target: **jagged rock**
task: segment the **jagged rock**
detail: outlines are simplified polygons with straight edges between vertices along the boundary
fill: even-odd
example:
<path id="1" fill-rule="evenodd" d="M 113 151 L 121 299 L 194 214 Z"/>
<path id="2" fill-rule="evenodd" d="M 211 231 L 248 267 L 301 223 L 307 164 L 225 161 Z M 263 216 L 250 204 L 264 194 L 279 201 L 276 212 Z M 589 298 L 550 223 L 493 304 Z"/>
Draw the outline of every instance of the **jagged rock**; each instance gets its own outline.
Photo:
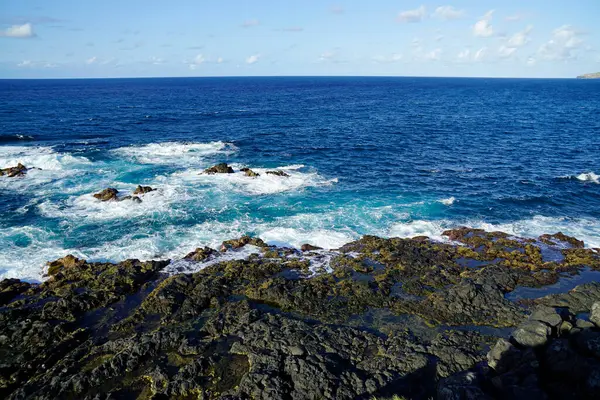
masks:
<path id="1" fill-rule="evenodd" d="M 252 177 L 256 177 L 260 176 L 260 174 L 255 172 L 252 170 L 248 168 L 243 168 L 239 170 L 242 172 L 244 172 L 245 176 Z"/>
<path id="2" fill-rule="evenodd" d="M 538 321 L 543 322 L 547 324 L 552 327 L 558 327 L 563 321 L 562 317 L 558 314 L 554 308 L 545 306 L 538 306 L 531 315 L 529 319 Z"/>
<path id="3" fill-rule="evenodd" d="M 526 347 L 536 347 L 545 345 L 551 332 L 550 328 L 544 323 L 537 321 L 529 321 L 515 329 L 512 335 L 513 340 L 520 345 Z"/>
<path id="4" fill-rule="evenodd" d="M 591 308 L 590 319 L 591 323 L 592 321 L 599 329 L 600 327 L 600 302 L 594 302 Z"/>
<path id="5" fill-rule="evenodd" d="M 135 190 L 134 189 L 133 195 L 144 194 L 157 190 L 149 186 L 144 186 L 138 185 Z"/>
<path id="6" fill-rule="evenodd" d="M 133 196 L 129 195 L 124 197 L 116 200 L 121 201 L 125 201 L 130 200 L 136 203 L 142 203 L 142 199 L 140 197 L 136 196 Z"/>
<path id="7" fill-rule="evenodd" d="M 505 339 L 501 338 L 491 349 L 487 356 L 488 365 L 498 373 L 502 374 L 512 369 L 516 365 L 520 363 L 522 359 L 522 352 L 511 343 Z"/>
<path id="8" fill-rule="evenodd" d="M 2 169 L 0 169 L 0 176 L 2 176 L 6 175 L 9 177 L 17 177 L 24 176 L 26 173 L 28 169 L 27 167 L 20 163 L 18 163 L 18 165 L 14 167 L 10 167 Z"/>
<path id="9" fill-rule="evenodd" d="M 438 384 L 437 395 L 437 399 L 442 400 L 490 400 L 494 398 L 486 394 L 485 395 L 477 376 L 474 372 L 461 372 L 443 380 Z"/>
<path id="10" fill-rule="evenodd" d="M 232 167 L 228 166 L 228 164 L 226 163 L 220 163 L 216 165 L 206 169 L 204 172 L 206 174 L 227 173 L 234 173 L 234 171 Z"/>
<path id="11" fill-rule="evenodd" d="M 48 269 L 48 275 L 54 276 L 60 272 L 65 269 L 79 267 L 85 264 L 85 260 L 81 260 L 70 254 L 62 258 L 47 263 Z"/>
<path id="12" fill-rule="evenodd" d="M 106 189 L 105 189 L 100 192 L 93 195 L 96 199 L 98 199 L 102 201 L 106 201 L 117 200 L 117 198 L 118 190 L 117 190 L 113 188 L 108 188 Z"/>
<path id="13" fill-rule="evenodd" d="M 288 174 L 283 171 L 279 170 L 273 170 L 271 171 L 266 171 L 267 176 L 268 175 L 272 175 L 282 177 L 289 177 L 289 174 Z"/>
<path id="14" fill-rule="evenodd" d="M 192 252 L 189 253 L 183 258 L 187 260 L 199 261 L 203 261 L 216 254 L 218 252 L 217 251 L 209 247 L 205 247 L 203 248 L 198 248 Z"/>
<path id="15" fill-rule="evenodd" d="M 310 244 L 302 244 L 301 249 L 301 251 L 305 252 L 310 251 L 320 250 L 323 248 L 316 246 L 314 246 Z"/>
<path id="16" fill-rule="evenodd" d="M 232 240 L 224 241 L 221 246 L 221 251 L 224 252 L 231 249 L 238 249 L 243 247 L 246 245 L 253 245 L 258 247 L 265 248 L 269 246 L 259 238 L 255 238 L 248 236 L 242 236 L 241 238 Z"/>
<path id="17" fill-rule="evenodd" d="M 566 243 L 570 245 L 574 248 L 584 248 L 585 246 L 584 242 L 573 237 L 566 235 L 561 232 L 550 235 L 548 234 L 540 235 L 539 240 L 547 244 L 554 245 L 561 243 Z"/>
<path id="18" fill-rule="evenodd" d="M 343 246 L 338 253 L 326 254 L 329 271 L 313 274 L 315 262 L 324 263 L 324 255 L 267 246 L 262 240 L 247 236 L 223 243 L 224 251 L 250 244 L 261 246 L 261 251 L 241 260 L 224 257 L 194 273 L 165 276 L 170 261 L 151 262 L 89 263 L 69 255 L 48 265 L 53 277 L 40 284 L 0 280 L 0 397 L 9 399 L 34 398 L 120 398 L 301 399 L 305 398 L 352 399 L 387 398 L 394 395 L 414 399 L 486 399 L 598 398 L 600 386 L 600 329 L 590 323 L 573 328 L 578 313 L 587 313 L 600 299 L 597 284 L 582 285 L 563 296 L 555 295 L 516 304 L 504 298 L 504 294 L 521 285 L 540 286 L 539 267 L 575 271 L 590 260 L 587 252 L 555 264 L 540 264 L 534 242 L 526 252 L 523 267 L 519 258 L 478 268 L 467 268 L 456 260 L 473 256 L 473 245 L 486 244 L 488 261 L 503 251 L 500 246 L 514 246 L 513 240 L 494 233 L 463 234 L 466 247 L 414 239 L 385 239 L 369 236 Z M 217 251 L 204 247 L 187 254 L 186 259 L 209 260 Z M 505 328 L 518 326 L 509 342 Z"/>

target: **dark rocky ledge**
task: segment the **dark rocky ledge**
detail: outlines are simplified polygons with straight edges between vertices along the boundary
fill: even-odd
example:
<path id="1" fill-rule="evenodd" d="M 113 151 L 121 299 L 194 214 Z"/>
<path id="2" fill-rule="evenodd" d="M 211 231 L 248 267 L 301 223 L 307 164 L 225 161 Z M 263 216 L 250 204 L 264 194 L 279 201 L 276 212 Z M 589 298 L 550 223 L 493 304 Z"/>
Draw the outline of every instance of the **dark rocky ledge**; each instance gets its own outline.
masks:
<path id="1" fill-rule="evenodd" d="M 308 399 L 385 399 L 397 396 L 409 399 L 531 399 L 600 398 L 600 282 L 582 280 L 600 272 L 600 253 L 563 234 L 545 235 L 538 239 L 518 239 L 502 233 L 462 228 L 445 233 L 455 244 L 436 243 L 422 237 L 413 239 L 382 239 L 368 235 L 333 252 L 313 248 L 306 252 L 270 246 L 259 240 L 246 237 L 225 242 L 220 251 L 201 247 L 186 256 L 184 263 L 212 261 L 198 273 L 167 276 L 161 272 L 170 262 L 128 260 L 118 264 L 91 263 L 69 256 L 48 264 L 49 279 L 40 285 L 10 279 L 0 282 L 0 397 L 11 399 Z M 217 262 L 219 257 L 249 245 L 257 246 L 257 252 L 243 260 Z M 314 267 L 325 259 L 329 261 L 329 272 Z M 560 291 L 562 283 L 581 282 L 577 287 Z M 516 296 L 524 287 L 526 296 Z"/>

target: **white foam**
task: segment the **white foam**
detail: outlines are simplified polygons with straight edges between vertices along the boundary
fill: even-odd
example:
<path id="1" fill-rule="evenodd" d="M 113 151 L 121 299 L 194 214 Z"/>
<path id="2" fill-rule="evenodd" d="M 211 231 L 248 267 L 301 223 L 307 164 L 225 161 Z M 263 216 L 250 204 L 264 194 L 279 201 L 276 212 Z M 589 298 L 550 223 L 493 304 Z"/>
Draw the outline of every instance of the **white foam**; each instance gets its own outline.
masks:
<path id="1" fill-rule="evenodd" d="M 204 261 L 194 261 L 182 259 L 172 261 L 168 266 L 163 269 L 163 272 L 170 274 L 185 273 L 192 273 L 197 272 L 212 265 L 222 262 L 237 260 L 243 260 L 247 258 L 252 254 L 261 254 L 260 248 L 252 245 L 247 245 L 242 248 L 225 252 L 219 252 L 216 256 Z"/>
<path id="2" fill-rule="evenodd" d="M 210 156 L 218 154 L 228 155 L 236 152 L 237 148 L 231 143 L 218 141 L 206 143 L 184 143 L 176 142 L 154 143 L 141 146 L 133 146 L 123 147 L 112 150 L 112 153 L 118 156 L 127 158 L 139 163 L 146 164 L 166 164 L 187 165 L 197 163 Z"/>
<path id="3" fill-rule="evenodd" d="M 44 267 L 47 261 L 63 257 L 70 253 L 80 257 L 84 254 L 76 249 L 68 250 L 63 248 L 59 239 L 52 233 L 46 230 L 32 226 L 23 226 L 0 229 L 0 242 L 4 244 L 0 255 L 0 279 L 16 278 L 28 281 L 35 281 L 39 282 L 43 280 Z M 27 242 L 27 246 L 23 247 L 15 244 L 15 242 Z"/>
<path id="4" fill-rule="evenodd" d="M 139 203 L 129 200 L 103 202 L 93 197 L 92 192 L 72 197 L 62 202 L 45 201 L 38 205 L 41 214 L 47 217 L 74 220 L 96 220 L 127 219 L 134 219 L 144 215 L 156 214 L 157 216 L 175 218 L 184 214 L 185 212 L 172 207 L 173 203 L 184 203 L 188 197 L 185 189 L 167 185 L 161 187 L 157 190 L 141 195 L 136 195 L 143 201 Z M 132 195 L 136 185 L 115 184 L 107 186 L 117 188 L 120 197 Z"/>
<path id="5" fill-rule="evenodd" d="M 62 170 L 66 168 L 70 168 L 75 165 L 86 164 L 92 164 L 86 157 L 74 156 L 68 153 L 59 153 L 54 151 L 52 147 L 16 146 L 4 146 L 0 148 L 0 168 L 12 167 L 20 163 L 29 168 L 33 167 L 51 171 Z"/>
<path id="6" fill-rule="evenodd" d="M 327 249 L 333 249 L 338 248 L 351 241 L 357 238 L 357 236 L 343 232 L 324 229 L 316 229 L 316 230 L 280 227 L 275 227 L 266 229 L 259 233 L 259 237 L 269 244 L 278 246 L 300 248 L 302 244 L 310 244 Z"/>
<path id="7" fill-rule="evenodd" d="M 576 180 L 577 179 L 581 181 L 591 182 L 596 184 L 600 184 L 600 176 L 596 174 L 593 172 L 589 172 L 587 173 L 583 173 L 576 176 Z"/>
<path id="8" fill-rule="evenodd" d="M 447 198 L 438 200 L 438 202 L 444 205 L 450 206 L 456 202 L 456 198 L 454 197 L 451 197 Z"/>
<path id="9" fill-rule="evenodd" d="M 567 235 L 572 236 L 584 241 L 587 247 L 600 247 L 600 221 L 593 219 L 576 219 L 555 217 L 535 216 L 529 219 L 500 224 L 493 224 L 478 220 L 453 221 L 449 220 L 428 221 L 418 220 L 393 224 L 389 230 L 386 236 L 391 237 L 402 237 L 427 236 L 435 240 L 444 241 L 449 240 L 440 234 L 445 230 L 465 226 L 482 229 L 489 231 L 501 231 L 514 236 L 535 238 L 546 233 L 555 233 L 560 231 Z"/>
<path id="10" fill-rule="evenodd" d="M 232 165 L 238 172 L 227 174 L 203 174 L 203 169 L 189 169 L 185 171 L 172 174 L 171 179 L 181 180 L 183 185 L 192 183 L 201 184 L 214 185 L 223 192 L 235 192 L 252 195 L 260 195 L 280 193 L 297 190 L 308 187 L 326 186 L 330 186 L 336 183 L 338 179 L 325 179 L 316 172 L 303 172 L 299 171 L 303 166 L 297 165 L 280 167 L 276 169 L 285 170 L 289 177 L 284 177 L 268 174 L 266 172 L 274 169 L 258 168 L 252 168 L 252 170 L 260 175 L 257 177 L 247 177 L 244 172 L 239 172 L 239 165 Z"/>

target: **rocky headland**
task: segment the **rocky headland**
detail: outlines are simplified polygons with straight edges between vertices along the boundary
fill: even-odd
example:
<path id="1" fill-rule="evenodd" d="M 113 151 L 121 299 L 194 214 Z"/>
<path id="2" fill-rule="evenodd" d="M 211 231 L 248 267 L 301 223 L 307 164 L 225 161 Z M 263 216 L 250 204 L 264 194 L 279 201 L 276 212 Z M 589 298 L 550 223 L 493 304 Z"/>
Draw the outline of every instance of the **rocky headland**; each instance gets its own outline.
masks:
<path id="1" fill-rule="evenodd" d="M 583 242 L 560 233 L 532 239 L 516 238 L 504 233 L 462 228 L 444 232 L 450 241 L 442 244 L 423 237 L 404 239 L 367 236 L 333 251 L 318 249 L 318 243 L 307 244 L 302 250 L 270 246 L 257 238 L 245 237 L 224 242 L 220 249 L 200 247 L 176 262 L 127 260 L 118 264 L 92 263 L 69 256 L 47 264 L 47 280 L 39 284 L 10 279 L 0 282 L 0 398 L 15 399 L 381 399 L 396 397 L 411 399 L 548 399 L 600 398 L 600 252 L 586 247 Z M 233 259 L 227 255 L 250 249 L 245 258 Z M 185 266 L 196 266 L 197 273 L 185 273 Z M 173 264 L 183 265 L 179 274 Z"/>
<path id="2" fill-rule="evenodd" d="M 595 72 L 597 73 L 590 73 L 577 76 L 577 79 L 600 79 L 600 72 Z"/>

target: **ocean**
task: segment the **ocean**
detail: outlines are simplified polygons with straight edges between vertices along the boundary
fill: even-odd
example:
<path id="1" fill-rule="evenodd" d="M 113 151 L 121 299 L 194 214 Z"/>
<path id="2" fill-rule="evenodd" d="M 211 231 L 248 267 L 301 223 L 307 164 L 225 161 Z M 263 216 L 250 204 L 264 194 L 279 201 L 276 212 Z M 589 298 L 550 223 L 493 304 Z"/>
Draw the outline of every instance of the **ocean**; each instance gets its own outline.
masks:
<path id="1" fill-rule="evenodd" d="M 305 242 L 331 249 L 368 234 L 386 237 L 426 235 L 441 241 L 444 229 L 465 225 L 530 237 L 560 231 L 586 241 L 587 246 L 600 248 L 600 80 L 304 77 L 186 78 L 58 80 L 0 80 L 0 169 L 21 163 L 34 168 L 21 178 L 0 177 L 0 277 L 42 281 L 45 262 L 70 254 L 92 261 L 120 261 L 131 258 L 177 260 L 200 245 L 218 247 L 223 240 L 251 234 L 273 244 L 298 247 Z M 100 202 L 91 195 L 111 186 L 127 196 L 140 184 L 159 189 L 142 196 L 143 201 Z M 236 170 L 234 174 L 200 175 L 204 169 L 224 161 Z M 253 179 L 237 171 L 246 166 L 261 174 Z M 271 168 L 287 172 L 289 178 L 265 174 Z"/>

